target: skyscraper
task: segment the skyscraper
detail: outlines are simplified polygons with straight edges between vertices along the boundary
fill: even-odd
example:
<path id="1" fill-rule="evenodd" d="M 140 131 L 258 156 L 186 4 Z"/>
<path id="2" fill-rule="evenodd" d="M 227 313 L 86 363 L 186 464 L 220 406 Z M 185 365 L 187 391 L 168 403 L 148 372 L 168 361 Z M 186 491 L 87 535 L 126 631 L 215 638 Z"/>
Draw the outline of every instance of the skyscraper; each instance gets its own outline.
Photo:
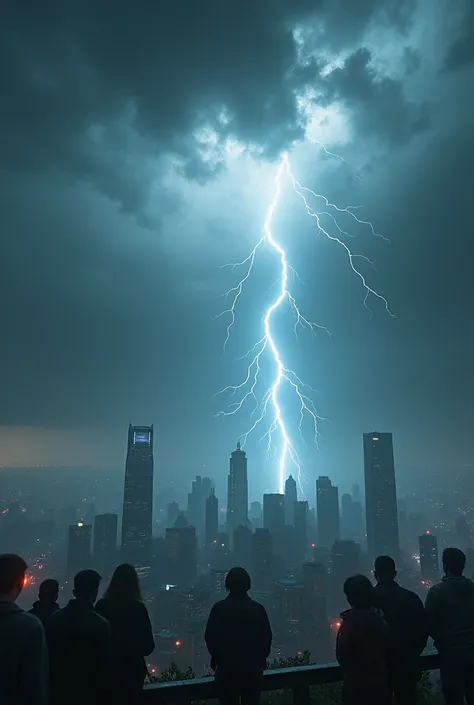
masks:
<path id="1" fill-rule="evenodd" d="M 281 555 L 284 529 L 285 525 L 285 498 L 283 494 L 273 493 L 263 494 L 263 527 L 271 533 L 273 540 L 273 546 L 275 554 Z"/>
<path id="2" fill-rule="evenodd" d="M 303 564 L 304 601 L 305 639 L 304 648 L 310 652 L 313 660 L 317 663 L 326 663 L 333 655 L 330 648 L 330 635 L 327 608 L 327 594 L 328 590 L 327 581 L 328 576 L 326 566 L 313 562 Z"/>
<path id="3" fill-rule="evenodd" d="M 240 442 L 238 442 L 236 450 L 231 453 L 230 464 L 230 469 L 228 477 L 227 523 L 228 533 L 232 535 L 234 529 L 241 525 L 246 527 L 248 523 L 248 491 L 247 468 L 247 460 L 245 452 L 241 450 Z"/>
<path id="4" fill-rule="evenodd" d="M 132 426 L 130 423 L 128 433 L 128 443 L 125 473 L 125 480 L 122 525 L 122 561 L 133 564 L 141 578 L 150 575 L 152 558 L 152 527 L 153 495 L 153 426 Z"/>
<path id="5" fill-rule="evenodd" d="M 239 526 L 234 530 L 233 537 L 233 545 L 235 564 L 246 569 L 250 574 L 252 567 L 252 532 L 249 527 Z"/>
<path id="6" fill-rule="evenodd" d="M 353 518 L 353 501 L 350 494 L 343 494 L 341 498 L 341 512 L 340 533 L 342 540 L 352 540 L 354 535 Z"/>
<path id="7" fill-rule="evenodd" d="M 290 578 L 276 581 L 273 587 L 273 609 L 274 639 L 279 653 L 284 657 L 290 657 L 304 650 L 305 611 L 304 606 L 305 593 L 303 584 L 294 579 Z"/>
<path id="8" fill-rule="evenodd" d="M 387 554 L 397 560 L 399 553 L 399 542 L 398 517 L 392 434 L 374 432 L 363 434 L 365 482 L 367 538 L 368 552 L 371 557 L 375 559 L 378 555 Z"/>
<path id="9" fill-rule="evenodd" d="M 297 501 L 297 487 L 296 482 L 290 474 L 285 483 L 285 524 L 290 525 L 294 525 L 294 520 L 295 504 Z"/>
<path id="10" fill-rule="evenodd" d="M 205 544 L 206 548 L 210 548 L 217 540 L 219 531 L 218 530 L 218 513 L 219 509 L 218 504 L 218 500 L 215 494 L 214 488 L 211 488 L 210 494 L 206 499 L 205 531 Z"/>
<path id="11" fill-rule="evenodd" d="M 110 577 L 117 563 L 117 538 L 118 518 L 117 514 L 109 513 L 96 515 L 94 522 L 93 551 L 94 566 L 103 577 Z"/>
<path id="12" fill-rule="evenodd" d="M 420 561 L 421 577 L 423 581 L 427 581 L 433 583 L 437 582 L 439 575 L 439 563 L 437 537 L 427 531 L 423 535 L 419 536 L 419 543 Z"/>
<path id="13" fill-rule="evenodd" d="M 205 529 L 205 519 L 206 501 L 211 492 L 212 484 L 211 479 L 207 477 L 196 476 L 196 478 L 192 483 L 192 491 L 188 495 L 188 501 L 187 520 L 190 525 L 195 526 L 198 542 L 202 543 L 204 539 Z"/>
<path id="14" fill-rule="evenodd" d="M 319 545 L 330 549 L 336 540 L 338 540 L 340 535 L 339 520 L 339 510 L 338 487 L 333 486 L 331 480 L 326 476 L 322 476 L 317 479 L 316 490 L 318 538 Z"/>
<path id="15" fill-rule="evenodd" d="M 194 584 L 197 574 L 197 544 L 195 527 L 187 525 L 186 518 L 179 516 L 174 527 L 166 529 L 165 543 L 166 559 L 166 582 L 170 584 L 176 584 L 182 588 L 189 588 Z"/>
<path id="16" fill-rule="evenodd" d="M 253 588 L 259 590 L 269 590 L 273 582 L 273 543 L 271 533 L 266 529 L 256 529 L 252 538 L 252 570 L 251 575 Z"/>
<path id="17" fill-rule="evenodd" d="M 344 609 L 346 605 L 346 599 L 343 590 L 344 583 L 347 578 L 358 573 L 360 569 L 359 565 L 360 559 L 360 546 L 351 540 L 343 540 L 334 542 L 331 552 L 331 597 L 330 604 L 332 613 L 335 614 Z"/>
<path id="18" fill-rule="evenodd" d="M 295 563 L 299 568 L 306 559 L 306 555 L 308 548 L 308 516 L 309 510 L 307 501 L 299 501 L 295 503 L 294 522 L 294 541 Z"/>
<path id="19" fill-rule="evenodd" d="M 87 525 L 82 522 L 69 526 L 68 533 L 67 560 L 67 575 L 70 580 L 81 570 L 88 569 L 92 567 L 91 549 L 92 525 Z"/>
<path id="20" fill-rule="evenodd" d="M 173 527 L 179 515 L 180 511 L 179 504 L 175 501 L 171 502 L 167 504 L 166 528 Z"/>
<path id="21" fill-rule="evenodd" d="M 262 504 L 257 501 L 253 501 L 250 506 L 250 520 L 252 524 L 253 529 L 262 528 L 263 519 L 262 508 Z"/>

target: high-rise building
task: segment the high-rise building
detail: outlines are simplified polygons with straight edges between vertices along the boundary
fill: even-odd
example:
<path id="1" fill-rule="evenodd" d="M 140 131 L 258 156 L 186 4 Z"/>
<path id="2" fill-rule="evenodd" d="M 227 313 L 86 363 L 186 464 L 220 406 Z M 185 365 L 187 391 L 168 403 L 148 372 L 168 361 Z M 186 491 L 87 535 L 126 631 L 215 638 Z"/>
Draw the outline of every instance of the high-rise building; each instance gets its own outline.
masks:
<path id="1" fill-rule="evenodd" d="M 283 494 L 273 493 L 263 494 L 263 527 L 271 533 L 273 540 L 273 548 L 275 554 L 281 555 L 283 536 L 285 524 L 285 498 Z"/>
<path id="2" fill-rule="evenodd" d="M 330 478 L 326 476 L 322 476 L 317 479 L 316 488 L 317 517 L 318 535 L 318 541 L 319 545 L 330 549 L 334 543 L 340 538 L 338 488 L 332 485 Z"/>
<path id="3" fill-rule="evenodd" d="M 306 555 L 308 548 L 308 516 L 309 510 L 307 501 L 297 501 L 294 506 L 294 541 L 295 563 L 299 568 L 306 559 Z"/>
<path id="4" fill-rule="evenodd" d="M 217 542 L 219 530 L 218 529 L 218 517 L 219 509 L 217 496 L 216 498 L 214 488 L 211 487 L 210 494 L 206 499 L 205 522 L 205 544 L 206 548 L 209 548 Z"/>
<path id="5" fill-rule="evenodd" d="M 340 533 L 342 540 L 351 540 L 353 537 L 353 532 L 352 519 L 353 521 L 352 510 L 353 501 L 350 494 L 343 494 L 341 498 L 341 512 Z"/>
<path id="6" fill-rule="evenodd" d="M 196 476 L 196 479 L 193 481 L 191 493 L 188 493 L 188 504 L 187 517 L 188 523 L 196 528 L 196 532 L 199 543 L 203 542 L 205 530 L 205 521 L 206 499 L 210 496 L 212 485 L 211 479 L 207 477 Z"/>
<path id="7" fill-rule="evenodd" d="M 233 566 L 233 555 L 230 550 L 229 543 L 229 537 L 227 533 L 219 533 L 217 539 L 217 543 L 211 547 L 210 556 L 210 565 L 212 569 L 228 571 Z"/>
<path id="8" fill-rule="evenodd" d="M 118 518 L 117 514 L 109 513 L 104 514 L 99 514 L 95 516 L 94 524 L 93 547 L 93 557 L 96 570 L 104 577 L 110 577 L 117 563 L 117 538 Z"/>
<path id="9" fill-rule="evenodd" d="M 182 588 L 189 588 L 194 584 L 197 574 L 197 543 L 195 527 L 188 525 L 184 517 L 179 516 L 174 527 L 166 529 L 165 543 L 166 555 L 166 582 L 170 584 L 175 584 Z"/>
<path id="10" fill-rule="evenodd" d="M 262 506 L 261 502 L 255 501 L 251 503 L 250 510 L 250 520 L 252 524 L 253 529 L 262 528 L 263 520 Z"/>
<path id="11" fill-rule="evenodd" d="M 140 577 L 146 577 L 151 573 L 152 553 L 152 524 L 153 502 L 153 426 L 133 426 L 130 423 L 128 433 L 128 445 L 125 472 L 125 480 L 122 525 L 122 538 L 121 542 L 122 556 L 122 561 L 134 565 Z"/>
<path id="12" fill-rule="evenodd" d="M 173 527 L 179 515 L 180 511 L 179 504 L 173 500 L 172 502 L 168 503 L 167 506 L 166 528 Z"/>
<path id="13" fill-rule="evenodd" d="M 331 613 L 336 614 L 345 608 L 347 604 L 343 589 L 345 580 L 349 577 L 358 574 L 360 570 L 360 546 L 351 540 L 343 540 L 334 542 L 331 552 Z"/>
<path id="14" fill-rule="evenodd" d="M 304 606 L 305 633 L 304 649 L 310 652 L 312 660 L 317 663 L 327 663 L 333 655 L 330 648 L 330 634 L 327 609 L 328 577 L 327 570 L 324 565 L 313 562 L 303 564 Z"/>
<path id="15" fill-rule="evenodd" d="M 419 536 L 419 545 L 420 561 L 421 577 L 423 581 L 431 583 L 437 582 L 439 577 L 439 567 L 438 546 L 436 536 L 427 531 L 423 535 Z"/>
<path id="16" fill-rule="evenodd" d="M 232 534 L 233 530 L 239 526 L 248 526 L 248 494 L 247 461 L 246 454 L 241 448 L 240 442 L 238 442 L 236 450 L 231 453 L 230 464 L 230 469 L 228 477 L 227 521 L 228 532 Z"/>
<path id="17" fill-rule="evenodd" d="M 252 538 L 252 572 L 251 570 L 252 585 L 255 590 L 269 590 L 273 582 L 273 542 L 271 532 L 263 528 L 261 529 L 256 529 Z"/>
<path id="18" fill-rule="evenodd" d="M 362 509 L 360 501 L 354 500 L 350 494 L 343 494 L 341 500 L 341 520 L 340 535 L 342 540 L 353 540 L 358 543 L 361 543 L 364 535 L 362 517 Z"/>
<path id="19" fill-rule="evenodd" d="M 304 650 L 304 637 L 303 633 L 305 613 L 304 608 L 304 585 L 294 579 L 284 579 L 276 582 L 273 587 L 273 607 L 274 641 L 282 658 L 290 657 Z"/>
<path id="20" fill-rule="evenodd" d="M 82 522 L 69 526 L 68 533 L 67 560 L 67 576 L 70 581 L 78 572 L 92 567 L 91 547 L 92 529 L 92 525 L 87 525 Z"/>
<path id="21" fill-rule="evenodd" d="M 365 480 L 367 540 L 368 552 L 373 559 L 380 555 L 390 555 L 397 561 L 399 554 L 399 539 L 397 502 L 392 433 L 385 433 L 374 432 L 363 434 Z"/>
<path id="22" fill-rule="evenodd" d="M 296 482 L 291 474 L 287 479 L 285 483 L 285 524 L 290 525 L 294 525 L 294 518 L 295 504 L 297 501 L 297 486 Z"/>
<path id="23" fill-rule="evenodd" d="M 235 563 L 236 565 L 245 568 L 250 574 L 252 566 L 252 532 L 250 528 L 245 526 L 239 526 L 234 530 L 233 539 L 233 548 Z"/>

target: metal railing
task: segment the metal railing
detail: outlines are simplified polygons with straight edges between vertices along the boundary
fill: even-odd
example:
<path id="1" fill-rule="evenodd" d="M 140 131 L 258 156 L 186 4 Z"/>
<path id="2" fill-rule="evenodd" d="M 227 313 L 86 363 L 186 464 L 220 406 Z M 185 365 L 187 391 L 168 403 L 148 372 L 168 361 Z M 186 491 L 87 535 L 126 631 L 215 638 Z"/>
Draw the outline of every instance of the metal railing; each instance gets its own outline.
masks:
<path id="1" fill-rule="evenodd" d="M 292 690 L 294 705 L 310 705 L 310 687 L 339 682 L 342 680 L 342 670 L 337 664 L 328 664 L 326 665 L 313 665 L 264 671 L 262 686 L 262 691 L 287 690 Z M 179 703 L 179 705 L 185 705 L 194 701 L 217 699 L 217 691 L 215 682 L 212 676 L 194 679 L 146 685 L 143 692 L 143 703 L 147 705 L 153 705 L 169 703 Z M 435 652 L 421 655 L 421 667 L 423 671 L 437 670 L 438 666 L 438 654 Z"/>

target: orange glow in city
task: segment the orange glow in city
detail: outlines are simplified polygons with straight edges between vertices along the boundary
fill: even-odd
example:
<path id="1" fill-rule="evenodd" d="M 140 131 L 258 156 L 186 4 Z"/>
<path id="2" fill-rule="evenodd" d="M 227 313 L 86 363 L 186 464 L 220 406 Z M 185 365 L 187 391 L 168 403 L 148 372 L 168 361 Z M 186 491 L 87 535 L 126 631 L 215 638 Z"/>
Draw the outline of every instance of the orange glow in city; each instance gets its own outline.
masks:
<path id="1" fill-rule="evenodd" d="M 181 645 L 181 641 L 177 640 L 175 643 L 176 648 L 177 647 L 180 647 Z"/>

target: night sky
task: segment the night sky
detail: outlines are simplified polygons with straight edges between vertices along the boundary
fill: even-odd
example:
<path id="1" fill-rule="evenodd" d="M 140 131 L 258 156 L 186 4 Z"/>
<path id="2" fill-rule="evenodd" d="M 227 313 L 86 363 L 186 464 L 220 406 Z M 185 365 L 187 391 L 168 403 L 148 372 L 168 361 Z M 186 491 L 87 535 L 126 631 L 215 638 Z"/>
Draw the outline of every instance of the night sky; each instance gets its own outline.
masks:
<path id="1" fill-rule="evenodd" d="M 369 298 L 372 315 L 363 307 L 364 291 L 341 249 L 323 238 L 287 183 L 273 227 L 299 277 L 290 282 L 303 314 L 332 332 L 300 333 L 297 341 L 288 309 L 277 318 L 275 329 L 286 360 L 317 392 L 311 394 L 322 417 L 318 451 L 307 424 L 298 438 L 298 414 L 289 398 L 286 414 L 309 482 L 326 473 L 344 488 L 360 476 L 363 431 L 393 431 L 398 477 L 402 484 L 429 467 L 445 469 L 474 462 L 473 214 L 474 172 L 474 4 L 468 0 L 265 0 L 142 1 L 69 0 L 3 2 L 1 14 L 0 207 L 1 228 L 0 465 L 71 464 L 123 465 L 127 423 L 155 423 L 156 468 L 161 477 L 186 482 L 197 473 L 211 474 L 223 486 L 230 451 L 247 427 L 251 406 L 232 418 L 214 418 L 228 399 L 213 394 L 245 377 L 245 361 L 235 361 L 261 337 L 263 311 L 275 294 L 278 271 L 273 254 L 263 251 L 238 307 L 236 323 L 225 357 L 221 355 L 228 317 L 215 318 L 227 305 L 221 294 L 238 283 L 238 272 L 221 266 L 244 259 L 259 239 L 281 151 L 287 150 L 297 179 L 341 206 L 360 204 L 359 217 L 369 219 L 389 243 L 343 216 L 340 222 L 354 237 L 341 236 L 355 252 L 371 258 L 374 268 L 359 258 L 358 264 L 371 286 L 386 297 L 396 318 L 390 318 L 379 299 Z M 247 445 L 252 493 L 276 489 L 275 470 L 264 462 L 265 443 L 256 447 L 265 427 Z M 327 155 L 313 140 L 318 140 L 346 161 Z"/>

